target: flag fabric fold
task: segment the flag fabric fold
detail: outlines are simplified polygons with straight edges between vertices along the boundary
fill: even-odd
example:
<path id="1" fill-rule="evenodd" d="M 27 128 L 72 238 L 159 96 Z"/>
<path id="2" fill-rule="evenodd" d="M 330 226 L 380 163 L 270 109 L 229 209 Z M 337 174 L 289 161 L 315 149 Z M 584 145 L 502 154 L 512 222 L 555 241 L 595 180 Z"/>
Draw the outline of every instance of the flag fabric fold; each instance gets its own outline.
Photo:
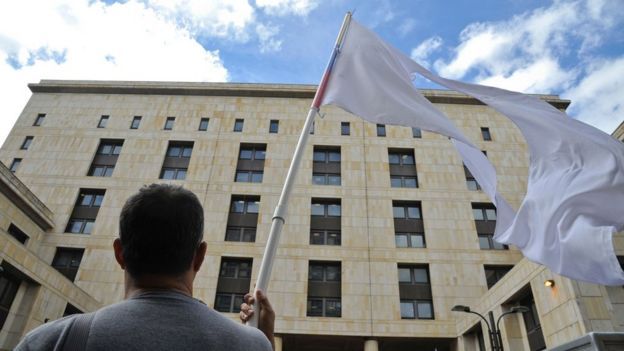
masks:
<path id="1" fill-rule="evenodd" d="M 334 104 L 371 122 L 416 127 L 450 137 L 465 164 L 496 206 L 498 214 L 495 238 L 499 242 L 516 245 L 528 259 L 546 266 L 554 272 L 574 279 L 607 285 L 624 285 L 624 274 L 615 255 L 612 242 L 612 233 L 624 230 L 624 146 L 612 137 L 588 125 L 570 118 L 549 104 L 535 97 L 501 89 L 456 81 L 439 77 L 415 62 L 382 40 L 372 32 L 352 20 L 328 84 L 327 91 L 322 104 Z M 530 157 L 527 193 L 516 214 L 496 189 L 496 171 L 489 161 L 463 134 L 453 123 L 415 88 L 412 81 L 415 73 L 448 88 L 476 98 L 510 119 L 520 130 L 528 145 Z"/>

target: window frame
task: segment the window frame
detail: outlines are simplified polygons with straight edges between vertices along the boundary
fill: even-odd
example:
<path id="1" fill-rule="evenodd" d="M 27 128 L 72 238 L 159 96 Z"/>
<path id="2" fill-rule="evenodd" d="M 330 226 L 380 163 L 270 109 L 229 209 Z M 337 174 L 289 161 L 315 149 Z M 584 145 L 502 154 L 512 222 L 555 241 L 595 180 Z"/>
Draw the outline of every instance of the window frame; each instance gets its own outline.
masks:
<path id="1" fill-rule="evenodd" d="M 233 132 L 243 132 L 244 128 L 244 119 L 235 119 L 233 127 Z"/>
<path id="2" fill-rule="evenodd" d="M 341 122 L 341 135 L 344 136 L 349 136 L 350 134 L 350 122 Z"/>
<path id="3" fill-rule="evenodd" d="M 24 140 L 20 147 L 20 150 L 28 150 L 31 145 L 33 140 L 34 140 L 34 136 L 26 136 L 24 139 Z"/>
<path id="4" fill-rule="evenodd" d="M 172 116 L 167 116 L 169 117 L 166 117 L 165 123 L 163 127 L 163 130 L 172 131 L 175 125 L 175 123 L 176 117 Z"/>
<path id="5" fill-rule="evenodd" d="M 387 136 L 386 129 L 386 125 L 384 124 L 376 124 L 376 133 L 377 137 L 385 137 Z"/>
<path id="6" fill-rule="evenodd" d="M 279 120 L 275 119 L 271 119 L 269 122 L 269 133 L 272 134 L 278 134 L 279 132 Z"/>
<path id="7" fill-rule="evenodd" d="M 141 123 L 142 117 L 143 116 L 134 116 L 131 122 L 130 129 L 135 129 L 133 130 L 139 129 Z M 136 123 L 136 127 L 135 125 Z"/>
<path id="8" fill-rule="evenodd" d="M 481 135 L 483 140 L 486 141 L 492 141 L 492 135 L 490 130 L 489 127 L 481 127 Z"/>
<path id="9" fill-rule="evenodd" d="M 107 124 L 109 120 L 110 115 L 101 115 L 100 119 L 98 123 L 97 128 L 103 129 L 107 127 Z"/>
<path id="10" fill-rule="evenodd" d="M 200 122 L 198 127 L 198 131 L 207 131 L 209 126 L 209 118 L 203 117 L 204 118 L 200 118 Z"/>
<path id="11" fill-rule="evenodd" d="M 46 115 L 47 114 L 39 113 L 36 118 L 33 124 L 33 126 L 37 126 L 37 127 L 42 125 L 45 119 Z"/>

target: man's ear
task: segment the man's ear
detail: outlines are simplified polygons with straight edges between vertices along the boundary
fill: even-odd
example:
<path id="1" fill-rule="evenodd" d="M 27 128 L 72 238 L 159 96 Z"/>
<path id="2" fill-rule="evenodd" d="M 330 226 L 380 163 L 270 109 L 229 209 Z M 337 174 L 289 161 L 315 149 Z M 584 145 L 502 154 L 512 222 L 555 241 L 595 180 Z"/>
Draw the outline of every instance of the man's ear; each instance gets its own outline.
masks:
<path id="1" fill-rule="evenodd" d="M 197 248 L 194 256 L 193 261 L 192 267 L 194 272 L 196 272 L 200 269 L 205 257 L 207 249 L 207 244 L 205 241 L 201 241 L 203 242 Z"/>
<path id="2" fill-rule="evenodd" d="M 125 269 L 125 263 L 122 252 L 123 252 L 121 241 L 119 238 L 116 238 L 113 243 L 113 246 L 115 258 L 117 262 L 124 271 Z"/>

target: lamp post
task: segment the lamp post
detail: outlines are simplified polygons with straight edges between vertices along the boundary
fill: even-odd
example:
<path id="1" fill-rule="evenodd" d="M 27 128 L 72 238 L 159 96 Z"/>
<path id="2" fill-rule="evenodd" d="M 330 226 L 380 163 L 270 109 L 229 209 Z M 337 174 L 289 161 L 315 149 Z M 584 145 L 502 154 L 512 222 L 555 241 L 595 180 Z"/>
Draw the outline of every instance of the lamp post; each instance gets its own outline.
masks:
<path id="1" fill-rule="evenodd" d="M 499 327 L 500 320 L 505 316 L 510 314 L 517 313 L 524 313 L 529 311 L 528 307 L 522 306 L 514 306 L 508 311 L 500 315 L 495 324 L 493 312 L 491 311 L 488 312 L 489 322 L 484 316 L 477 312 L 471 310 L 469 306 L 460 305 L 456 305 L 450 310 L 457 312 L 462 312 L 475 314 L 479 316 L 485 323 L 488 329 L 488 333 L 490 342 L 491 349 L 494 351 L 503 351 L 502 339 Z"/>

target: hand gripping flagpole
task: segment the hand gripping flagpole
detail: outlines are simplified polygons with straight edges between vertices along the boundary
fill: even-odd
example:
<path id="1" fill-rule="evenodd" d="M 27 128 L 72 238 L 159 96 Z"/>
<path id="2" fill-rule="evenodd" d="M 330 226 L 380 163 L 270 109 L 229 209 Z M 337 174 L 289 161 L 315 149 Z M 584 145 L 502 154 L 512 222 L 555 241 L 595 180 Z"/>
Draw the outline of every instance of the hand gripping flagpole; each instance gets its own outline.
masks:
<path id="1" fill-rule="evenodd" d="M 348 27 L 351 19 L 351 12 L 348 12 L 345 16 L 335 45 L 307 116 L 292 159 L 285 181 L 279 200 L 274 212 L 270 233 L 268 238 L 255 287 L 254 296 L 257 297 L 257 290 L 267 291 L 271 273 L 281 233 L 282 228 L 285 222 L 288 201 L 301 161 L 303 152 L 307 143 L 309 132 L 315 117 L 319 112 L 319 108 L 323 98 L 333 66 L 341 47 Z M 256 301 L 252 318 L 248 321 L 248 325 L 258 328 L 258 319 L 260 312 L 260 306 Z"/>

